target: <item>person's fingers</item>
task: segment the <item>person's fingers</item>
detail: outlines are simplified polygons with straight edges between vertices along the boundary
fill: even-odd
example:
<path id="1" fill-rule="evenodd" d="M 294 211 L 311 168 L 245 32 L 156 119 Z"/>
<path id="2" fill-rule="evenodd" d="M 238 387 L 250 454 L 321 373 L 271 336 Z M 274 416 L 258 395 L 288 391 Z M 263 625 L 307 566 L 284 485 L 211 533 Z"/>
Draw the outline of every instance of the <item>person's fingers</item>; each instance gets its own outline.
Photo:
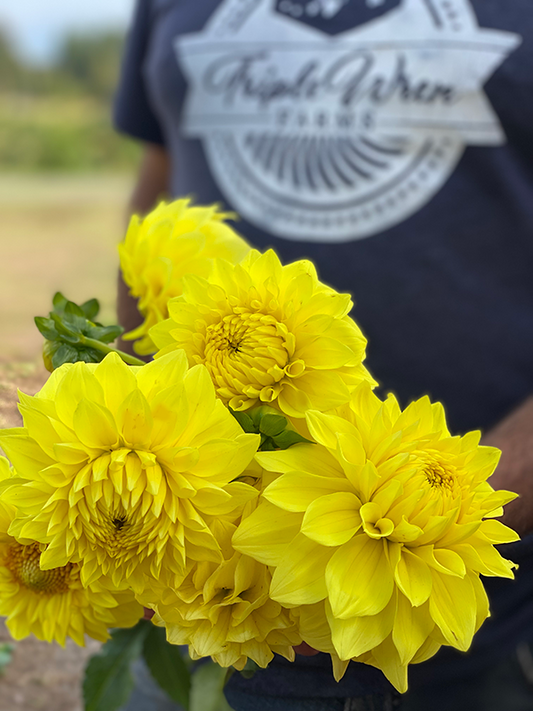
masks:
<path id="1" fill-rule="evenodd" d="M 299 645 L 294 647 L 295 653 L 305 656 L 314 656 L 320 653 L 319 652 L 306 643 L 304 642 Z"/>

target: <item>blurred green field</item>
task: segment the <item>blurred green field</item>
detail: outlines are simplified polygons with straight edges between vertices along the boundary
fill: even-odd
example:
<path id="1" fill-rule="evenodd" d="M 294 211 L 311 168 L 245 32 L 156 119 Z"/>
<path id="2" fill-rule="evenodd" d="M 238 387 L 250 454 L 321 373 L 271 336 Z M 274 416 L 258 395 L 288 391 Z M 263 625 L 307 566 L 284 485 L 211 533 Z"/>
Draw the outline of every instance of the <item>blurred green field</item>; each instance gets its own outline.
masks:
<path id="1" fill-rule="evenodd" d="M 15 92 L 0 92 L 0 170 L 23 172 L 59 172 L 118 171 L 132 169 L 138 161 L 139 147 L 134 142 L 116 134 L 112 129 L 109 104 L 89 95 L 67 95 L 57 94 L 43 95 Z"/>
<path id="2" fill-rule="evenodd" d="M 139 148 L 134 142 L 116 134 L 111 126 L 112 101 L 117 85 L 124 40 L 122 33 L 107 31 L 67 35 L 59 42 L 56 55 L 51 65 L 28 65 L 15 51 L 7 34 L 0 26 L 0 171 L 44 171 L 48 172 L 119 171 L 132 168 L 137 162 Z"/>
<path id="3" fill-rule="evenodd" d="M 117 244 L 123 236 L 127 201 L 133 178 L 122 174 L 49 174 L 0 173 L 0 326 L 2 334 L 0 345 L 0 362 L 31 362 L 39 358 L 43 340 L 33 323 L 34 315 L 47 315 L 53 295 L 58 289 L 75 302 L 97 297 L 102 304 L 101 320 L 105 323 L 115 323 L 115 288 L 118 265 Z"/>

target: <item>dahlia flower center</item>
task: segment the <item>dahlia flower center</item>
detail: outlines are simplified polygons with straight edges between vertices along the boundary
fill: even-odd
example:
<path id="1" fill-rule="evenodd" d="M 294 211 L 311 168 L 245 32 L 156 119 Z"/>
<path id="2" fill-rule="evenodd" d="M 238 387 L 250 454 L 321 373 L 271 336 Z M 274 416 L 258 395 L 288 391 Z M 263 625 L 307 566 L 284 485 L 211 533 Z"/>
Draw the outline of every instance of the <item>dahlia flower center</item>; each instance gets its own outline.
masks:
<path id="1" fill-rule="evenodd" d="M 154 453 L 120 447 L 99 457 L 88 465 L 89 471 L 82 470 L 85 485 L 80 492 L 80 498 L 71 509 L 71 515 L 77 513 L 74 525 L 79 536 L 83 530 L 90 549 L 97 552 L 98 558 L 136 555 L 154 540 L 159 538 L 162 546 L 167 537 L 161 536 L 162 508 L 170 496 L 165 474 Z"/>
<path id="2" fill-rule="evenodd" d="M 41 570 L 40 565 L 41 550 L 38 543 L 23 545 L 15 543 L 9 547 L 7 554 L 6 565 L 18 582 L 25 587 L 40 594 L 61 594 L 69 591 L 71 580 L 71 572 L 74 566 L 70 563 L 63 567 L 47 570 Z"/>
<path id="3" fill-rule="evenodd" d="M 236 309 L 232 312 L 207 328 L 205 339 L 204 362 L 214 381 L 222 398 L 229 399 L 243 395 L 250 400 L 259 399 L 264 402 L 271 402 L 278 396 L 280 387 L 278 383 L 286 377 L 297 377 L 303 373 L 304 365 L 301 361 L 290 362 L 295 348 L 295 339 L 284 324 L 271 315 Z"/>
<path id="4" fill-rule="evenodd" d="M 113 558 L 129 552 L 136 551 L 144 542 L 148 542 L 156 534 L 145 531 L 143 536 L 142 525 L 138 520 L 138 511 L 136 506 L 127 516 L 120 506 L 109 509 L 103 507 L 99 509 L 98 524 L 95 536 L 104 548 L 107 555 Z"/>
<path id="5" fill-rule="evenodd" d="M 432 461 L 427 463 L 424 469 L 424 474 L 429 485 L 434 488 L 445 489 L 451 491 L 455 483 L 455 476 L 440 463 L 435 461 Z"/>

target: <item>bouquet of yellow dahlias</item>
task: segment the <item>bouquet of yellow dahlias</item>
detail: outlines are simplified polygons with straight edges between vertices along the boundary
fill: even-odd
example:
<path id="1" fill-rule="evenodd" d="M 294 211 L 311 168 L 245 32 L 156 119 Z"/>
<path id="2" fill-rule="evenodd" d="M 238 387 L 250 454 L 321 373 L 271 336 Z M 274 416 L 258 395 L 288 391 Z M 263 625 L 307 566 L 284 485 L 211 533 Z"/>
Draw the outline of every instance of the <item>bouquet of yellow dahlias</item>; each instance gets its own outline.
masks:
<path id="1" fill-rule="evenodd" d="M 142 649 L 155 676 L 174 698 L 187 706 L 191 677 L 179 655 L 158 637 L 161 627 L 170 645 L 188 645 L 192 660 L 210 656 L 222 668 L 266 667 L 276 653 L 294 660 L 294 646 L 304 642 L 331 656 L 334 678 L 341 679 L 351 659 L 378 667 L 398 690 L 406 691 L 408 665 L 426 660 L 445 644 L 465 651 L 490 610 L 480 576 L 513 577 L 513 564 L 503 558 L 493 545 L 517 540 L 516 534 L 497 520 L 513 493 L 493 490 L 488 481 L 498 462 L 499 451 L 479 445 L 480 432 L 453 437 L 447 429 L 443 407 L 425 397 L 402 410 L 393 394 L 382 400 L 372 392 L 376 383 L 364 365 L 366 340 L 350 314 L 353 301 L 320 282 L 313 264 L 305 260 L 283 266 L 275 253 L 250 250 L 214 208 L 193 208 L 184 200 L 159 207 L 142 222 L 134 217 L 121 252 L 122 269 L 146 321 L 130 338 L 139 338 L 138 353 L 156 351 L 154 361 L 145 365 L 107 345 L 109 330 L 93 322 L 94 302 L 79 307 L 60 298 L 61 307 L 36 323 L 53 347 L 56 368 L 41 391 L 32 397 L 20 394 L 24 426 L 0 432 L 0 443 L 13 465 L 0 460 L 0 609 L 16 638 L 30 633 L 63 642 L 68 635 L 82 644 L 84 633 L 103 640 L 109 627 L 130 627 L 140 618 L 141 604 L 153 610 L 155 627 L 146 622 L 116 636 L 96 666 L 101 674 L 129 634 L 132 659 Z M 164 665 L 180 669 L 181 688 L 164 676 Z"/>

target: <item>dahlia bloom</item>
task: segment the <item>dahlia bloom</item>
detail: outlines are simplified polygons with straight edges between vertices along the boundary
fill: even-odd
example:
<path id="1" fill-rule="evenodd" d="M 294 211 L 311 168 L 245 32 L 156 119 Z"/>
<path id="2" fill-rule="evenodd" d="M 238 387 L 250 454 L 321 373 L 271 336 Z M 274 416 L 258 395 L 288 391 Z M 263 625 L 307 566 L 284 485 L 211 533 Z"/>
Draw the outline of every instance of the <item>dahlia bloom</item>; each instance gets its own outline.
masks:
<path id="1" fill-rule="evenodd" d="M 150 334 L 159 349 L 156 358 L 180 347 L 186 351 L 190 364 L 204 364 L 212 377 L 218 396 L 234 410 L 244 410 L 263 403 L 274 405 L 291 417 L 303 418 L 307 409 L 329 410 L 348 401 L 353 390 L 363 379 L 374 383 L 362 362 L 365 356 L 366 340 L 357 325 L 348 315 L 353 305 L 349 294 L 339 294 L 319 281 L 313 263 L 301 260 L 283 267 L 272 249 L 263 254 L 252 249 L 240 264 L 234 265 L 216 259 L 209 278 L 190 275 L 183 278 L 183 295 L 169 302 L 170 318 L 151 329 Z"/>
<path id="2" fill-rule="evenodd" d="M 210 656 L 221 666 L 243 669 L 249 658 L 264 669 L 277 652 L 291 661 L 295 660 L 293 646 L 301 642 L 292 613 L 268 597 L 271 575 L 267 567 L 233 550 L 230 539 L 237 526 L 223 521 L 214 521 L 213 530 L 224 554 L 224 560 L 219 563 L 209 561 L 192 563 L 184 582 L 176 590 L 164 589 L 154 581 L 154 586 L 141 597 L 142 602 L 156 610 L 155 623 L 166 628 L 168 641 L 174 644 L 189 645 L 189 653 L 192 659 Z"/>
<path id="3" fill-rule="evenodd" d="M 316 445 L 298 445 L 284 452 L 259 452 L 255 458 L 266 470 L 281 473 L 264 491 L 262 504 L 240 526 L 233 538 L 235 549 L 275 567 L 269 595 L 286 607 L 300 607 L 300 631 L 305 641 L 327 652 L 332 646 L 341 663 L 353 659 L 379 667 L 399 690 L 407 689 L 407 665 L 429 657 L 444 643 L 466 651 L 475 632 L 489 613 L 487 598 L 479 575 L 513 578 L 512 563 L 503 559 L 493 545 L 517 540 L 517 534 L 496 520 L 503 505 L 516 497 L 512 492 L 494 491 L 487 481 L 499 459 L 499 450 L 479 445 L 480 432 L 472 432 L 462 437 L 452 437 L 448 431 L 442 406 L 422 397 L 402 411 L 393 395 L 382 403 L 364 382 L 356 391 L 350 403 L 334 414 L 308 412 L 307 423 Z"/>
<path id="4" fill-rule="evenodd" d="M 219 212 L 216 205 L 206 207 L 190 205 L 190 199 L 180 199 L 168 204 L 163 202 L 143 219 L 135 215 L 131 219 L 124 242 L 119 247 L 120 263 L 124 280 L 130 288 L 130 292 L 138 301 L 138 309 L 144 317 L 143 324 L 123 337 L 130 340 L 139 339 L 133 346 L 138 354 L 150 354 L 156 350 L 148 334 L 150 327 L 168 317 L 167 302 L 182 293 L 182 276 L 190 273 L 205 277 L 209 273 L 213 258 L 218 257 L 236 263 L 250 250 L 245 241 L 224 221 L 231 218 L 232 214 Z"/>
<path id="5" fill-rule="evenodd" d="M 175 352 L 143 367 L 127 367 L 116 354 L 109 354 L 99 365 L 79 363 L 59 367 L 35 397 L 21 395 L 21 410 L 25 427 L 0 432 L 0 442 L 20 476 L 3 494 L 3 499 L 17 507 L 17 515 L 8 532 L 24 545 L 29 540 L 47 544 L 40 560 L 45 571 L 79 562 L 84 586 L 110 579 L 112 587 L 142 591 L 147 578 L 154 577 L 175 586 L 182 579 L 188 559 L 221 561 L 220 547 L 209 527 L 212 517 L 240 510 L 248 500 L 257 497 L 257 490 L 243 482 L 233 482 L 252 459 L 260 440 L 257 435 L 245 434 L 221 402 L 217 400 L 208 372 L 201 366 L 188 370 L 184 353 Z"/>
<path id="6" fill-rule="evenodd" d="M 33 541 L 23 545 L 7 534 L 9 526 L 15 515 L 15 508 L 0 499 L 0 615 L 5 616 L 8 629 L 15 639 L 21 639 L 31 634 L 42 640 L 49 642 L 56 641 L 64 647 L 67 636 L 83 647 L 85 634 L 102 642 L 109 638 L 108 627 L 131 627 L 142 617 L 143 611 L 130 592 L 111 592 L 94 588 L 84 588 L 81 583 L 79 565 L 71 563 L 59 568 L 42 570 L 39 564 L 44 545 Z M 11 476 L 6 459 L 0 457 L 0 482 L 6 482 Z"/>

